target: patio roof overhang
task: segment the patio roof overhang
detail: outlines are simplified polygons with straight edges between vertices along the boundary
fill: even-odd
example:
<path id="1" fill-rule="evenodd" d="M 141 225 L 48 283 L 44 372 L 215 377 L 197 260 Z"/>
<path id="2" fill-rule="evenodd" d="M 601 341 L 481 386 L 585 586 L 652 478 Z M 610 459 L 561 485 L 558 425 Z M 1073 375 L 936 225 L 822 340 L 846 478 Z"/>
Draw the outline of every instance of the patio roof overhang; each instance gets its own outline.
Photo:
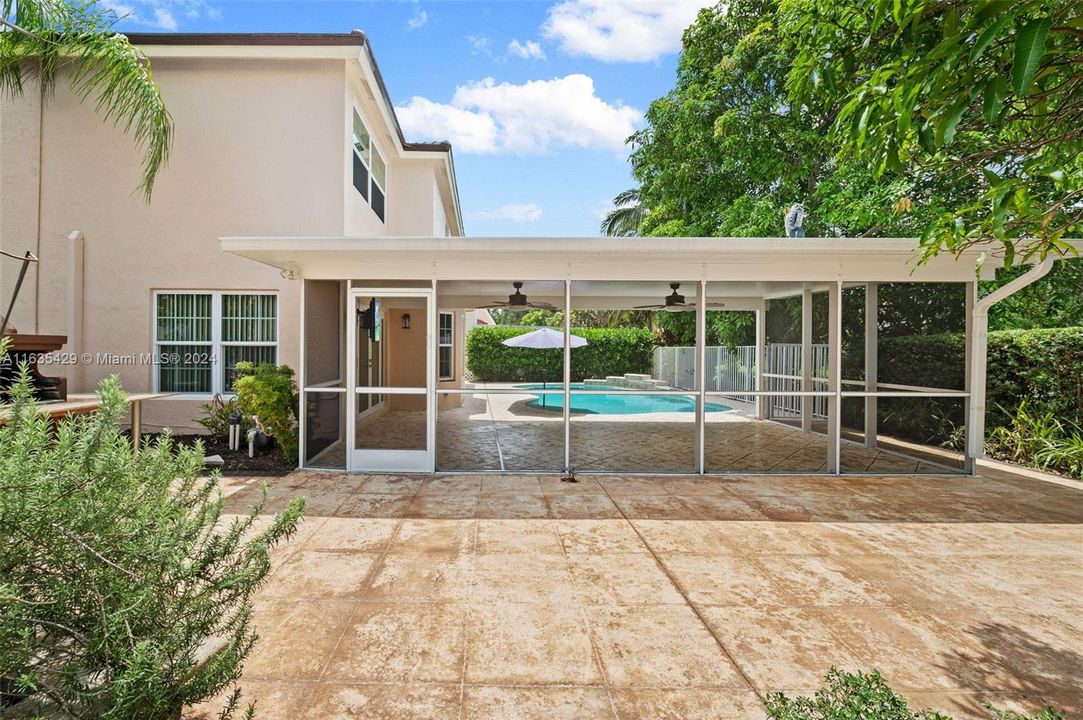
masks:
<path id="1" fill-rule="evenodd" d="M 797 294 L 809 283 L 855 282 L 966 282 L 975 280 L 975 270 L 982 248 L 977 247 L 956 258 L 946 254 L 918 266 L 915 238 L 832 238 L 542 237 L 224 237 L 219 239 L 222 250 L 310 279 L 490 281 L 505 283 L 514 279 L 593 281 L 705 281 L 734 284 L 719 294 L 765 298 Z M 996 262 L 986 262 L 979 271 L 982 279 L 993 278 Z"/>

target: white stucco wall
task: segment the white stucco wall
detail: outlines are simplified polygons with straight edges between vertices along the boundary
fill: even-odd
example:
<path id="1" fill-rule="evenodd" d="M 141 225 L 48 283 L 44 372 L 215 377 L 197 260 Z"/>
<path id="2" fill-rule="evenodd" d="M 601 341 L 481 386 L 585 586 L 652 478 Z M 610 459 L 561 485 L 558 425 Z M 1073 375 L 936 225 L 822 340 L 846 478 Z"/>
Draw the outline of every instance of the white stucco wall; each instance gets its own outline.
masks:
<path id="1" fill-rule="evenodd" d="M 279 361 L 299 369 L 300 282 L 284 280 L 276 269 L 220 251 L 218 237 L 233 235 L 318 236 L 434 234 L 434 207 L 450 204 L 449 198 L 435 197 L 434 173 L 442 167 L 438 160 L 400 155 L 385 118 L 354 60 L 333 59 L 227 59 L 164 57 L 153 60 L 153 70 L 176 124 L 174 143 L 167 167 L 159 174 L 149 206 L 138 191 L 141 157 L 130 137 L 103 123 L 90 102 L 79 103 L 62 83 L 39 115 L 39 92 L 29 83 L 23 98 L 0 105 L 0 248 L 18 255 L 29 249 L 41 257 L 40 267 L 27 278 L 11 321 L 23 332 L 70 334 L 68 234 L 77 229 L 85 235 L 84 352 L 94 355 L 152 352 L 154 290 L 259 290 L 279 293 Z M 382 223 L 352 186 L 351 128 L 353 107 L 358 107 L 388 165 L 387 222 Z M 153 388 L 153 367 L 144 364 L 112 365 L 97 358 L 81 367 L 83 382 L 73 382 L 70 392 L 90 392 L 102 378 L 116 372 L 129 392 L 147 392 Z M 180 432 L 199 429 L 194 422 L 201 399 L 173 398 L 148 403 L 143 410 L 146 430 L 168 425 Z M 0 273 L 0 299 L 9 299 L 18 265 L 5 260 Z M 45 374 L 72 374 L 57 366 Z M 39 166 L 41 185 L 39 244 Z"/>
<path id="2" fill-rule="evenodd" d="M 297 367 L 299 283 L 283 280 L 276 270 L 220 252 L 217 237 L 262 228 L 265 233 L 340 235 L 343 231 L 343 200 L 338 169 L 342 153 L 342 65 L 340 61 L 215 60 L 155 59 L 154 71 L 177 127 L 168 167 L 159 174 L 150 206 L 136 190 L 140 176 L 140 156 L 129 137 L 101 122 L 89 103 L 80 103 L 61 87 L 44 110 L 41 202 L 41 289 L 25 288 L 19 302 L 18 329 L 37 332 L 67 334 L 67 234 L 80 229 L 85 235 L 85 352 L 126 354 L 152 351 L 152 294 L 159 289 L 253 289 L 279 292 L 280 361 Z M 36 177 L 37 95 L 31 87 L 22 101 L 5 103 L 3 146 L 2 244 L 5 250 L 19 252 L 37 233 L 36 183 L 23 179 Z M 71 390 L 90 391 L 100 379 L 116 372 L 130 392 L 152 389 L 152 368 L 145 364 L 111 366 L 96 359 L 82 367 L 86 385 Z M 180 431 L 191 428 L 197 401 L 172 399 L 147 404 L 144 416 L 148 431 L 169 423 Z M 9 268 L 5 266 L 3 297 L 9 295 Z"/>

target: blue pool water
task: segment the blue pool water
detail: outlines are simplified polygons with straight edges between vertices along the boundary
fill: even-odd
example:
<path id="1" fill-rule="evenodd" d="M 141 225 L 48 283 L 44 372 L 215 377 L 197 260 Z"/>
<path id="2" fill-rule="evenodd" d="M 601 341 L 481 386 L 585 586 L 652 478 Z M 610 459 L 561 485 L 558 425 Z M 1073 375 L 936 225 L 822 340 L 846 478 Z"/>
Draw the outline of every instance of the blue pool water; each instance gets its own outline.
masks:
<path id="1" fill-rule="evenodd" d="M 612 390 L 612 393 L 593 395 L 571 395 L 571 411 L 580 413 L 617 415 L 665 412 L 695 412 L 695 402 L 693 398 L 683 396 L 639 395 L 626 389 L 610 386 L 573 383 L 570 387 L 572 391 L 579 390 Z M 538 397 L 526 403 L 529 407 L 562 412 L 564 399 L 562 387 L 558 384 L 544 386 L 544 393 L 542 384 L 517 385 L 516 387 L 530 391 Z M 718 403 L 706 403 L 706 412 L 723 412 L 733 409 L 729 406 Z"/>

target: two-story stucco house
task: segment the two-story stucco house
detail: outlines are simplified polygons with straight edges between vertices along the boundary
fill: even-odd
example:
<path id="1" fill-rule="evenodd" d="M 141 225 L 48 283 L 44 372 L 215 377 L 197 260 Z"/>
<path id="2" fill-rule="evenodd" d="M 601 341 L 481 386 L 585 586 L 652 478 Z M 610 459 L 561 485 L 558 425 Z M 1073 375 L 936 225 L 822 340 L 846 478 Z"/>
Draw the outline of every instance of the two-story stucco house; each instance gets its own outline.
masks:
<path id="1" fill-rule="evenodd" d="M 451 147 L 449 143 L 411 143 L 404 137 L 366 37 L 357 33 L 292 35 L 130 35 L 130 40 L 148 55 L 175 124 L 174 149 L 147 205 L 138 191 L 140 157 L 130 138 L 101 119 L 91 103 L 78 101 L 62 82 L 55 96 L 42 103 L 32 88 L 16 101 L 4 100 L 0 140 L 0 237 L 3 249 L 20 256 L 28 249 L 41 259 L 24 284 L 10 322 L 22 332 L 68 335 L 64 362 L 45 374 L 67 375 L 71 392 L 90 392 L 102 378 L 116 372 L 127 390 L 177 393 L 145 408 L 144 428 L 197 429 L 198 405 L 216 392 L 229 392 L 233 368 L 238 360 L 273 361 L 299 367 L 301 284 L 284 272 L 221 251 L 218 238 L 224 235 L 413 236 L 462 235 L 462 226 Z M 3 298 L 11 295 L 17 264 L 3 266 Z"/>
<path id="2" fill-rule="evenodd" d="M 778 473 L 970 472 L 983 452 L 985 343 L 988 307 L 1049 270 L 1051 257 L 993 295 L 979 299 L 974 265 L 982 248 L 913 265 L 914 239 L 820 238 L 465 238 L 451 149 L 447 143 L 411 143 L 404 137 L 366 37 L 354 34 L 132 35 L 131 40 L 147 54 L 176 124 L 174 149 L 147 205 L 138 191 L 141 158 L 129 138 L 63 89 L 45 102 L 32 89 L 0 110 L 0 246 L 14 256 L 30 251 L 39 257 L 10 320 L 23 333 L 67 335 L 66 363 L 45 374 L 65 374 L 72 392 L 86 392 L 114 372 L 129 391 L 169 393 L 144 409 L 144 427 L 193 431 L 201 402 L 230 390 L 237 361 L 272 361 L 296 368 L 301 395 L 299 465 L 352 471 Z M 883 284 L 954 283 L 966 334 L 965 380 L 947 388 L 879 380 L 878 287 Z M 575 309 L 627 310 L 635 307 L 695 314 L 695 344 L 674 380 L 584 375 L 572 350 L 571 315 Z M 557 377 L 510 376 L 484 385 L 466 381 L 465 335 L 475 309 L 548 307 L 563 311 L 563 346 L 537 351 L 561 354 Z M 912 400 L 935 401 L 967 425 L 966 454 L 913 446 L 878 431 L 879 412 Z M 755 312 L 756 340 L 742 371 L 752 379 L 737 389 L 726 380 L 732 368 L 707 343 L 707 313 Z M 767 314 L 770 303 L 796 300 L 801 334 L 785 372 L 768 368 Z M 851 378 L 843 375 L 843 316 L 861 319 L 862 332 L 850 331 Z M 9 297 L 19 267 L 4 264 L 0 296 Z M 987 261 L 978 277 L 992 278 L 995 262 Z M 828 328 L 815 351 L 814 327 Z"/>

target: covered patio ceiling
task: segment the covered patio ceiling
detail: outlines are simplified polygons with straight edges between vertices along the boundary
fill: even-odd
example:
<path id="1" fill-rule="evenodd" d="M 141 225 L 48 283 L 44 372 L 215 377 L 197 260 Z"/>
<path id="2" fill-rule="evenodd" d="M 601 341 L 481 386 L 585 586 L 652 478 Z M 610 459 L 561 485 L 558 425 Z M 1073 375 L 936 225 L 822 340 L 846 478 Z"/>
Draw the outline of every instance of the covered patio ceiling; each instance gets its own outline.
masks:
<path id="1" fill-rule="evenodd" d="M 709 288 L 712 298 L 767 298 L 797 295 L 811 283 L 862 282 L 973 282 L 977 261 L 983 248 L 976 247 L 957 258 L 946 255 L 919 266 L 916 262 L 917 239 L 825 238 L 790 238 L 578 237 L 222 237 L 221 249 L 308 279 L 466 281 L 459 285 L 449 284 L 446 294 L 490 299 L 509 294 L 511 280 L 551 280 L 553 288 L 535 287 L 539 299 L 564 301 L 559 287 L 565 279 L 577 282 L 576 296 L 620 297 L 656 301 L 657 293 L 603 281 L 653 281 L 668 293 L 668 282 L 682 282 L 681 294 L 695 298 L 698 280 L 727 284 Z M 993 278 L 996 263 L 987 261 L 980 270 L 981 279 Z"/>

